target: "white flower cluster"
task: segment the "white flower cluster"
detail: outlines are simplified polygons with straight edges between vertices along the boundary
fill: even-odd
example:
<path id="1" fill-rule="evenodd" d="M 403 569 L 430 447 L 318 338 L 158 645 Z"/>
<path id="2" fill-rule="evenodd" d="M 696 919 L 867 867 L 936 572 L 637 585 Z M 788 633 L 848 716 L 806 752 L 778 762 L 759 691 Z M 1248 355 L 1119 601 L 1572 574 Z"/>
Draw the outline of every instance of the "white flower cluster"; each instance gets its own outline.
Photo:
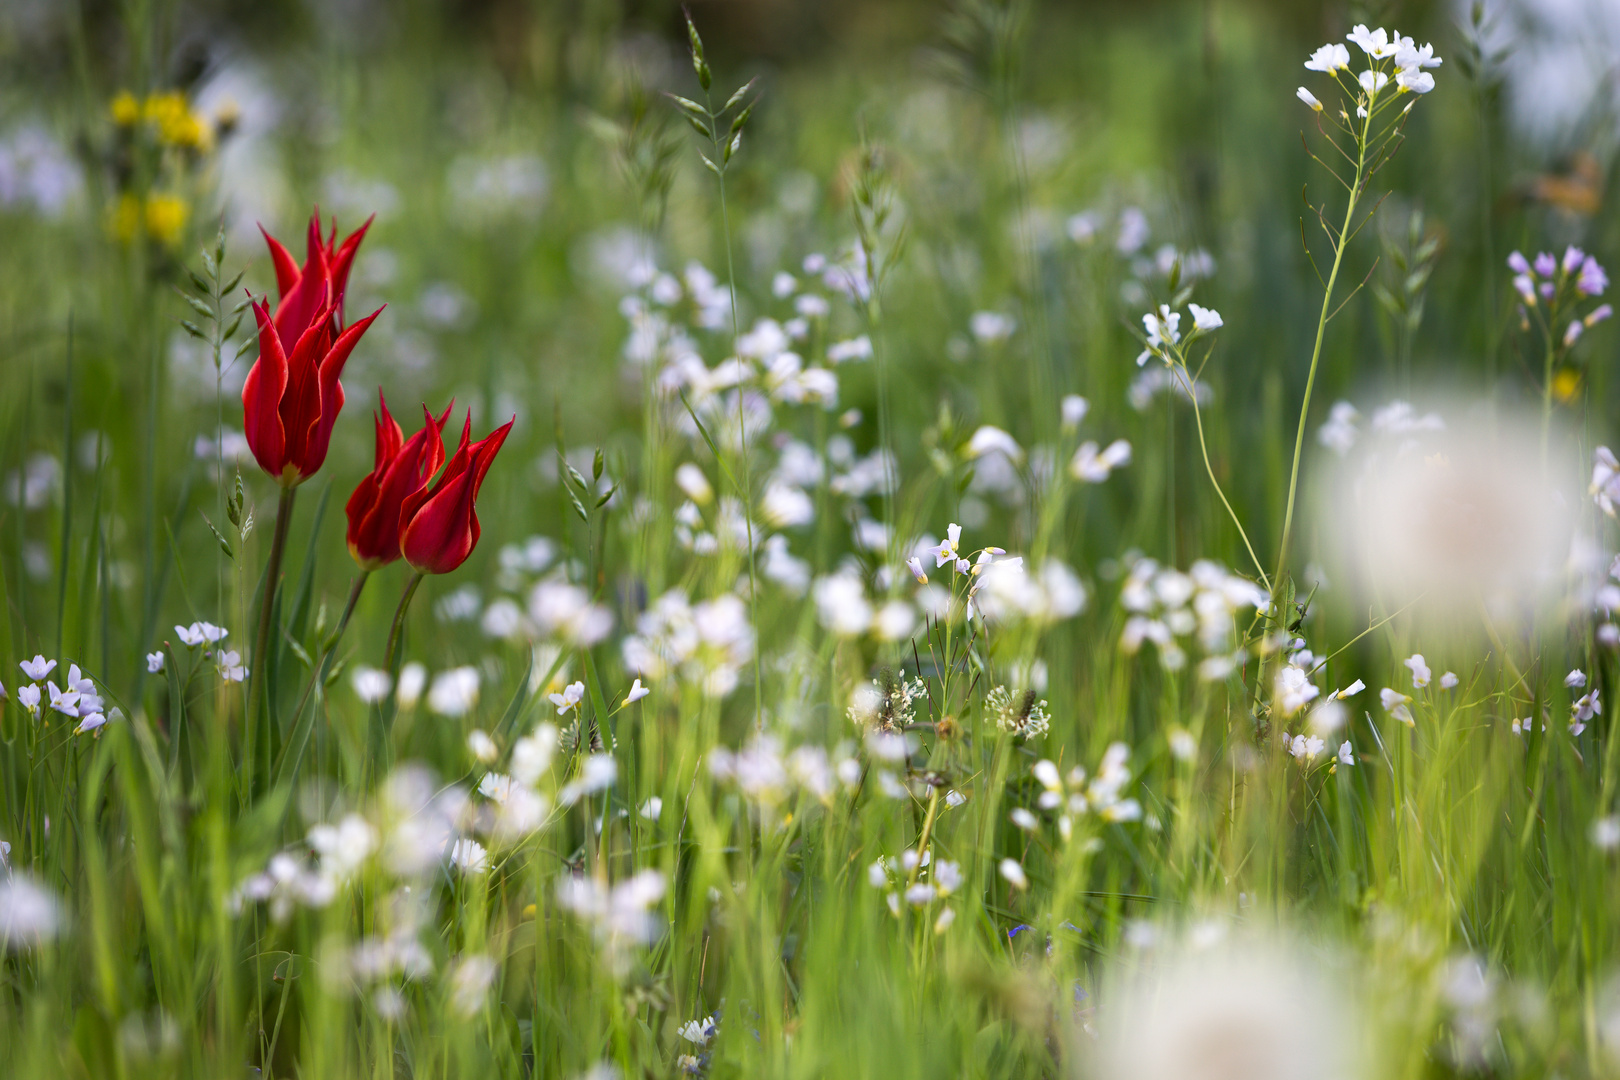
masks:
<path id="1" fill-rule="evenodd" d="M 1131 751 L 1124 742 L 1113 742 L 1106 750 L 1095 775 L 1089 777 L 1084 767 L 1076 766 L 1065 777 L 1055 763 L 1043 758 L 1032 765 L 1032 774 L 1042 789 L 1036 805 L 1043 811 L 1056 814 L 1055 822 L 1060 838 L 1067 843 L 1072 837 L 1074 819 L 1090 815 L 1107 823 L 1139 821 L 1144 815 L 1139 801 L 1121 794 L 1132 778 L 1128 763 Z M 1015 825 L 1028 832 L 1039 828 L 1040 819 L 1025 808 L 1015 808 L 1010 815 Z"/>
<path id="2" fill-rule="evenodd" d="M 896 857 L 885 857 L 874 860 L 867 868 L 868 882 L 872 887 L 883 891 L 886 904 L 893 915 L 900 917 L 903 903 L 911 908 L 922 909 L 947 898 L 960 889 L 966 878 L 959 863 L 949 860 L 933 861 L 932 850 L 917 851 L 909 848 Z M 935 919 L 933 929 L 936 934 L 943 934 L 955 920 L 955 911 L 946 905 Z"/>
<path id="3" fill-rule="evenodd" d="M 862 575 L 855 566 L 845 566 L 832 574 L 816 579 L 811 590 L 821 625 L 837 637 L 855 637 L 869 633 L 879 640 L 889 642 L 905 640 L 911 635 L 917 621 L 917 615 L 913 606 L 903 599 L 892 598 L 876 607 L 868 597 Z"/>
<path id="4" fill-rule="evenodd" d="M 181 642 L 191 649 L 201 648 L 203 657 L 213 660 L 220 677 L 227 682 L 243 682 L 247 676 L 249 669 L 242 665 L 239 653 L 233 650 L 218 650 L 214 647 L 228 635 L 228 630 L 206 622 L 195 622 L 186 627 L 175 625 L 175 631 Z M 163 664 L 163 653 L 154 653 L 147 656 L 149 672 L 161 671 Z"/>
<path id="5" fill-rule="evenodd" d="M 306 860 L 289 852 L 281 852 L 272 856 L 265 871 L 248 878 L 232 896 L 230 906 L 238 912 L 244 902 L 267 903 L 273 922 L 283 923 L 297 907 L 323 908 L 333 900 L 337 892 L 337 882 L 321 873 Z"/>
<path id="6" fill-rule="evenodd" d="M 1085 588 L 1067 565 L 1056 559 L 1048 559 L 1034 576 L 1027 574 L 1022 556 L 1008 556 L 1004 547 L 988 546 L 971 553 L 961 548 L 962 526 L 951 522 L 944 539 L 933 545 L 924 539 L 912 547 L 917 553 L 907 559 L 906 567 L 924 589 L 919 591 L 919 601 L 934 615 L 942 617 L 952 614 L 957 596 L 931 588 L 923 559 L 933 557 L 936 570 L 949 565 L 955 575 L 969 579 L 964 599 L 967 618 L 977 616 L 1007 622 L 1028 620 L 1041 625 L 1074 616 L 1085 604 Z"/>
<path id="7" fill-rule="evenodd" d="M 685 393 L 694 408 L 702 409 L 720 393 L 752 384 L 771 400 L 787 405 L 816 405 L 829 410 L 837 407 L 838 379 L 831 367 L 807 362 L 798 349 L 827 338 L 826 333 L 812 334 L 827 321 L 831 308 L 824 295 L 800 290 L 799 280 L 789 273 L 777 274 L 771 286 L 777 300 L 790 301 L 794 314 L 784 321 L 762 316 L 735 340 L 735 353 L 711 367 L 704 361 L 700 346 L 687 330 L 720 331 L 731 323 L 730 292 L 705 268 L 695 262 L 688 264 L 682 280 L 651 268 L 637 276 L 636 291 L 622 299 L 620 309 L 632 328 L 624 349 L 625 360 L 638 367 L 657 365 L 656 386 L 667 399 Z M 859 338 L 830 344 L 825 353 L 828 366 L 870 357 L 870 340 Z M 681 417 L 671 409 L 678 424 Z"/>
<path id="8" fill-rule="evenodd" d="M 887 733 L 902 730 L 914 721 L 917 702 L 928 697 L 926 686 L 921 678 L 906 680 L 903 669 L 897 677 L 887 673 L 855 688 L 846 715 L 859 728 Z"/>
<path id="9" fill-rule="evenodd" d="M 1308 648 L 1305 639 L 1280 634 L 1268 640 L 1268 646 L 1281 646 L 1288 654 L 1273 678 L 1270 706 L 1273 715 L 1286 721 L 1306 710 L 1305 731 L 1290 737 L 1285 730 L 1282 735 L 1282 747 L 1306 769 L 1325 751 L 1328 739 L 1348 721 L 1348 710 L 1342 701 L 1365 690 L 1365 684 L 1359 679 L 1344 689 L 1336 689 L 1324 695 L 1314 681 L 1323 669 L 1323 660 Z M 1348 766 L 1355 764 L 1351 743 L 1343 741 L 1333 761 Z M 1455 685 L 1456 677 L 1447 672 L 1448 685 Z"/>
<path id="10" fill-rule="evenodd" d="M 548 795 L 539 790 L 540 780 L 549 773 L 559 738 L 558 729 L 551 723 L 541 723 L 531 735 L 520 738 L 514 743 L 506 772 L 488 772 L 481 778 L 477 791 L 487 802 L 479 819 L 480 830 L 502 842 L 518 842 L 538 831 L 546 822 L 552 804 Z"/>
<path id="11" fill-rule="evenodd" d="M 428 770 L 415 764 L 396 768 L 383 785 L 370 814 L 350 813 L 334 824 L 319 824 L 311 828 L 301 848 L 273 854 L 263 872 L 249 877 L 230 896 L 230 908 L 238 913 L 246 903 L 266 903 L 274 921 L 284 921 L 298 907 L 323 908 L 369 867 L 401 881 L 421 883 L 448 862 L 464 873 L 482 873 L 487 867 L 486 848 L 465 834 L 474 829 L 492 831 L 500 817 L 482 812 L 459 786 L 441 787 Z"/>
<path id="12" fill-rule="evenodd" d="M 1263 609 L 1270 601 L 1265 589 L 1210 560 L 1197 560 L 1187 573 L 1159 565 L 1155 560 L 1139 557 L 1132 563 L 1119 600 L 1129 614 L 1120 643 L 1125 652 L 1134 654 L 1145 640 L 1156 645 L 1162 665 L 1169 670 L 1180 670 L 1187 662 L 1187 653 L 1179 641 L 1196 633 L 1205 656 L 1198 669 L 1201 679 L 1222 680 L 1245 658 L 1242 650 L 1231 650 L 1234 620 L 1240 611 Z"/>
<path id="13" fill-rule="evenodd" d="M 559 905 L 589 923 L 612 971 L 621 976 L 628 970 L 634 948 L 652 944 L 662 931 L 662 923 L 652 912 L 666 895 L 667 883 L 662 873 L 648 869 L 613 884 L 596 877 L 565 875 L 557 884 L 556 894 Z"/>
<path id="14" fill-rule="evenodd" d="M 800 791 L 819 802 L 828 803 L 840 784 L 852 788 L 860 779 L 859 763 L 841 747 L 835 763 L 824 748 L 802 744 L 784 755 L 779 741 L 771 735 L 760 735 L 736 752 L 717 746 L 709 756 L 710 771 L 717 783 L 733 785 L 751 802 L 767 809 L 786 803 Z"/>
<path id="15" fill-rule="evenodd" d="M 978 609 L 986 619 L 996 622 L 1028 621 L 1040 626 L 1075 616 L 1084 608 L 1087 599 L 1085 588 L 1071 569 L 1059 559 L 1047 558 L 1035 573 L 1029 573 L 1018 558 L 990 562 L 980 573 L 975 599 Z"/>
<path id="16" fill-rule="evenodd" d="M 1603 617 L 1595 629 L 1595 636 L 1598 642 L 1608 648 L 1620 648 L 1620 625 L 1614 621 L 1615 615 L 1620 612 L 1620 555 L 1609 563 L 1607 578 L 1590 591 L 1589 599 L 1593 610 Z"/>
<path id="17" fill-rule="evenodd" d="M 17 687 L 15 694 L 17 702 L 33 717 L 38 718 L 47 710 L 78 721 L 73 731 L 75 735 L 96 732 L 109 721 L 121 717 L 119 710 L 103 711 L 105 705 L 95 681 L 89 677 L 75 664 L 70 664 L 62 688 L 49 678 L 59 663 L 37 654 L 32 660 L 20 662 L 19 666 L 29 681 Z M 0 684 L 0 701 L 6 698 L 5 687 Z"/>
<path id="18" fill-rule="evenodd" d="M 1443 417 L 1435 412 L 1420 413 L 1410 402 L 1396 399 L 1375 410 L 1371 419 L 1371 430 L 1376 435 L 1395 441 L 1397 452 L 1403 452 L 1413 444 L 1413 438 L 1422 434 L 1444 431 L 1446 427 Z M 1346 456 L 1359 440 L 1361 414 L 1351 402 L 1341 400 L 1331 407 L 1329 418 L 1318 431 L 1318 441 L 1340 457 Z"/>
<path id="19" fill-rule="evenodd" d="M 756 543 L 766 531 L 745 514 L 741 500 L 725 495 L 708 511 L 690 498 L 675 510 L 673 534 L 682 548 L 701 556 L 712 556 L 723 552 L 747 553 L 751 539 Z M 683 479 L 682 472 L 677 472 L 677 483 Z"/>
<path id="20" fill-rule="evenodd" d="M 1616 505 L 1620 502 L 1620 461 L 1607 446 L 1599 446 L 1593 452 L 1593 468 L 1589 491 L 1596 505 L 1611 518 L 1617 517 Z"/>
<path id="21" fill-rule="evenodd" d="M 730 593 L 693 605 L 681 588 L 669 590 L 638 618 L 636 633 L 626 637 L 621 648 L 627 669 L 656 682 L 675 677 L 700 689 L 707 696 L 724 697 L 736 688 L 741 670 L 752 659 L 756 637 L 747 616 L 746 603 Z"/>
<path id="22" fill-rule="evenodd" d="M 1356 96 L 1358 117 L 1365 118 L 1393 75 L 1397 93 L 1426 94 L 1434 88 L 1435 80 L 1428 70 L 1440 66 L 1442 59 L 1435 56 L 1432 45 L 1417 46 L 1412 38 L 1381 28 L 1371 30 L 1364 24 L 1357 24 L 1347 36 L 1349 42 L 1358 46 L 1368 59 L 1369 68 L 1354 76 L 1354 83 L 1348 83 L 1351 55 L 1344 44 L 1329 43 L 1319 47 L 1303 65 L 1306 69 L 1327 74 Z M 1314 111 L 1321 113 L 1325 106 L 1304 86 L 1298 88 L 1296 96 Z"/>
<path id="23" fill-rule="evenodd" d="M 1215 331 L 1225 325 L 1218 311 L 1190 302 L 1187 309 L 1193 318 L 1193 327 L 1184 340 L 1180 332 L 1181 314 L 1164 303 L 1141 317 L 1145 333 L 1143 341 L 1144 347 L 1136 359 L 1137 366 L 1143 366 L 1150 357 L 1161 359 L 1167 366 L 1174 366 L 1182 362 L 1185 348 L 1194 341 Z"/>
<path id="24" fill-rule="evenodd" d="M 998 728 L 1026 740 L 1043 735 L 1049 729 L 1048 703 L 1033 690 L 1025 690 L 1015 694 L 1004 686 L 997 686 L 986 696 L 985 707 L 986 716 L 993 718 Z"/>
<path id="25" fill-rule="evenodd" d="M 538 634 L 543 637 L 553 639 L 571 648 L 588 648 L 605 639 L 613 628 L 613 615 L 605 605 L 593 602 L 584 588 L 561 580 L 547 580 L 536 585 L 529 595 L 528 613 Z"/>
<path id="26" fill-rule="evenodd" d="M 1415 720 L 1409 707 L 1413 703 L 1414 698 L 1387 687 L 1380 690 L 1381 705 L 1393 718 L 1411 727 L 1415 727 Z M 1414 690 L 1422 690 L 1430 686 L 1433 676 L 1423 654 L 1418 653 L 1403 661 L 1403 665 L 1409 669 Z M 1453 672 L 1445 671 L 1438 681 L 1439 689 L 1450 690 L 1459 685 L 1459 677 Z M 1347 696 L 1361 687 L 1359 679 L 1350 689 L 1335 696 Z"/>

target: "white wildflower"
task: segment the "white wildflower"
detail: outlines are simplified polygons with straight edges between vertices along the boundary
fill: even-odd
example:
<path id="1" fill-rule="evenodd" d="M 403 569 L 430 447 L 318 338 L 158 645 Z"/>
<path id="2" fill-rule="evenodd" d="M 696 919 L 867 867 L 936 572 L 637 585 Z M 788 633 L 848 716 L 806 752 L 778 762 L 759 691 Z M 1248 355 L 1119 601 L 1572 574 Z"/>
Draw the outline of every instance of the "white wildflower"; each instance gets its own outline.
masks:
<path id="1" fill-rule="evenodd" d="M 387 697 L 392 686 L 392 681 L 387 672 L 380 669 L 364 666 L 356 666 L 351 676 L 351 685 L 356 695 L 361 701 L 369 704 L 382 701 Z"/>
<path id="2" fill-rule="evenodd" d="M 36 947 L 54 938 L 61 928 L 62 918 L 60 905 L 53 894 L 27 874 L 17 871 L 0 880 L 0 944 L 13 951 Z"/>
<path id="3" fill-rule="evenodd" d="M 478 701 L 481 677 L 477 667 L 463 666 L 442 672 L 435 676 L 428 692 L 428 708 L 436 714 L 451 718 L 458 718 L 470 712 Z"/>
<path id="4" fill-rule="evenodd" d="M 459 838 L 454 842 L 450 852 L 450 862 L 464 873 L 474 875 L 483 874 L 488 869 L 487 850 L 476 841 L 469 838 Z"/>
<path id="5" fill-rule="evenodd" d="M 1202 307 L 1195 303 L 1189 303 L 1188 307 L 1194 318 L 1194 326 L 1195 332 L 1210 332 L 1223 326 L 1223 321 L 1219 313 L 1213 309 Z"/>
<path id="6" fill-rule="evenodd" d="M 565 715 L 571 711 L 577 710 L 583 700 L 585 692 L 585 684 L 581 681 L 576 681 L 567 685 L 561 693 L 553 693 L 548 695 L 549 699 L 556 708 L 558 716 Z"/>
<path id="7" fill-rule="evenodd" d="M 1402 663 L 1411 670 L 1413 684 L 1415 688 L 1423 688 L 1429 685 L 1431 678 L 1431 670 L 1427 665 L 1422 654 L 1415 654 Z"/>
<path id="8" fill-rule="evenodd" d="M 1010 858 L 1005 858 L 999 863 L 998 870 L 999 875 L 1015 888 L 1022 890 L 1027 888 L 1029 883 L 1023 867 L 1017 860 Z"/>

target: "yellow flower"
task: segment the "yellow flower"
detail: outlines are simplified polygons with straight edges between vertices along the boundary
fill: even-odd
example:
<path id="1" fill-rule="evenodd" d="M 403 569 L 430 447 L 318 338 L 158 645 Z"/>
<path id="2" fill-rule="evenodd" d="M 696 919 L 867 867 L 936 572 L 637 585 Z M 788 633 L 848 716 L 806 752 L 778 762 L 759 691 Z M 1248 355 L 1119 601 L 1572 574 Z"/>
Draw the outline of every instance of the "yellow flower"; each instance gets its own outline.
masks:
<path id="1" fill-rule="evenodd" d="M 139 106 L 133 94 L 127 91 L 122 91 L 113 98 L 110 107 L 111 116 L 115 124 L 121 127 L 131 127 L 139 120 Z"/>
<path id="2" fill-rule="evenodd" d="M 191 110 L 183 94 L 176 90 L 149 95 L 144 104 L 143 111 L 145 119 L 156 131 L 160 141 L 173 146 L 207 150 L 212 142 L 212 130 L 204 119 Z"/>
<path id="3" fill-rule="evenodd" d="M 134 194 L 127 193 L 119 197 L 109 216 L 108 227 L 113 237 L 123 243 L 131 243 L 142 230 L 148 238 L 160 244 L 172 246 L 180 239 L 189 215 L 189 205 L 180 197 L 172 194 L 154 193 L 148 195 L 144 202 Z"/>
<path id="4" fill-rule="evenodd" d="M 1553 381 L 1553 391 L 1554 395 L 1560 403 L 1567 403 L 1575 397 L 1580 387 L 1581 381 L 1581 374 L 1577 369 L 1570 367 L 1565 367 L 1556 374 Z"/>
<path id="5" fill-rule="evenodd" d="M 128 244 L 133 240 L 140 226 L 141 213 L 140 202 L 135 195 L 127 193 L 121 196 L 109 215 L 109 230 L 117 240 Z"/>
<path id="6" fill-rule="evenodd" d="M 150 194 L 147 199 L 145 209 L 145 227 L 147 234 L 152 240 L 165 245 L 172 245 L 178 241 L 187 219 L 189 209 L 185 201 L 178 196 L 163 194 Z"/>

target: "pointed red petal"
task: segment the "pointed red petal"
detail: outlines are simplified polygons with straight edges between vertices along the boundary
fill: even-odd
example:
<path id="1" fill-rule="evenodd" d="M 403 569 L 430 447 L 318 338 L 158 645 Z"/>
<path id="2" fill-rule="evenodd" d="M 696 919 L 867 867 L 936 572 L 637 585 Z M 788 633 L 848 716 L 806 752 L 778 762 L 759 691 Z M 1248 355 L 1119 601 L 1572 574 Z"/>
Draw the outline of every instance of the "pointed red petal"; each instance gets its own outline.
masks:
<path id="1" fill-rule="evenodd" d="M 288 293 L 296 284 L 300 275 L 300 269 L 288 249 L 272 236 L 260 225 L 260 230 L 266 241 L 269 250 L 277 280 L 278 298 L 285 298 Z"/>
<path id="2" fill-rule="evenodd" d="M 286 445 L 285 430 L 280 417 L 280 403 L 288 382 L 289 370 L 288 361 L 273 322 L 264 305 L 254 300 L 252 305 L 259 329 L 260 355 L 247 376 L 243 389 L 244 433 L 256 460 L 266 472 L 280 480 L 286 463 Z"/>
<path id="3" fill-rule="evenodd" d="M 343 313 L 343 306 L 348 281 L 359 246 L 375 218 L 375 213 L 364 224 L 348 236 L 329 258 L 329 269 L 341 321 Z M 336 235 L 334 222 L 333 238 Z"/>
<path id="4" fill-rule="evenodd" d="M 307 432 L 307 444 L 299 465 L 304 476 L 310 476 L 321 467 L 327 454 L 332 429 L 345 401 L 345 395 L 340 380 L 342 370 L 357 343 L 383 309 L 379 308 L 376 312 L 347 329 L 329 348 L 320 360 L 316 383 L 318 398 Z M 329 326 L 323 313 L 322 323 Z"/>
<path id="5" fill-rule="evenodd" d="M 379 388 L 380 416 L 374 416 L 376 435 L 374 459 L 374 471 L 380 471 L 399 452 L 404 440 L 402 429 L 389 413 L 384 396 Z"/>
<path id="6" fill-rule="evenodd" d="M 493 431 L 472 448 L 474 478 L 472 491 L 475 498 L 492 463 L 515 423 L 515 417 L 503 426 Z"/>

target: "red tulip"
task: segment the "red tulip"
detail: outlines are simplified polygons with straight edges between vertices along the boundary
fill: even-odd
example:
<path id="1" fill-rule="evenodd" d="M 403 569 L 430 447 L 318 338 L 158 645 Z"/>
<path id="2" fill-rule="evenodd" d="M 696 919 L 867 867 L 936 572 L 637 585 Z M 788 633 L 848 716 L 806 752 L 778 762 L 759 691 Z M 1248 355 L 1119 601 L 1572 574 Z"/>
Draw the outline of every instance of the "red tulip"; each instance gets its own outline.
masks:
<path id="1" fill-rule="evenodd" d="M 475 510 L 475 499 L 488 469 L 512 427 L 515 419 L 476 443 L 470 444 L 470 410 L 458 448 L 432 489 L 421 490 L 406 498 L 402 506 L 400 546 L 404 559 L 419 573 L 447 574 L 461 565 L 475 548 L 480 536 L 480 526 Z"/>
<path id="2" fill-rule="evenodd" d="M 335 218 L 330 234 L 322 240 L 318 210 L 311 217 L 307 232 L 307 256 L 303 266 L 299 268 L 288 249 L 261 227 L 274 265 L 280 299 L 275 312 L 275 323 L 283 341 L 296 341 L 311 324 L 320 310 L 329 305 L 336 310 L 338 331 L 343 327 L 343 305 L 347 283 L 357 250 L 375 215 L 337 246 Z"/>
<path id="3" fill-rule="evenodd" d="M 419 492 L 445 461 L 442 432 L 454 402 L 436 420 L 424 404 L 425 426 L 407 440 L 390 414 L 379 390 L 381 414 L 375 417 L 376 441 L 374 471 L 360 482 L 347 504 L 349 551 L 364 570 L 373 570 L 400 558 L 401 507 L 405 499 Z"/>
<path id="4" fill-rule="evenodd" d="M 322 305 L 288 354 L 285 341 L 264 304 L 252 302 L 259 328 L 260 355 L 247 376 L 243 391 L 246 439 L 259 465 L 285 488 L 298 485 L 318 471 L 327 454 L 332 429 L 345 397 L 339 378 L 347 358 L 381 309 L 342 332 L 335 340 L 335 305 L 323 301 Z"/>

